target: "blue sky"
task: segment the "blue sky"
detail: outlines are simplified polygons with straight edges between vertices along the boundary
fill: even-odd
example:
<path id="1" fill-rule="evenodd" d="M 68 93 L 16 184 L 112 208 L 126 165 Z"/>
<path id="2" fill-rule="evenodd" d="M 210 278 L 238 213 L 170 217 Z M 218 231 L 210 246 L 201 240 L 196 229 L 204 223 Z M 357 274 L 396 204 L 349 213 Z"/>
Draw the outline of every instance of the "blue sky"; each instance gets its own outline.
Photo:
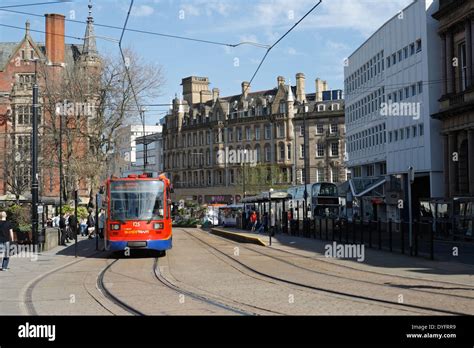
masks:
<path id="1" fill-rule="evenodd" d="M 296 73 L 303 72 L 306 76 L 307 92 L 314 92 L 314 81 L 317 76 L 328 81 L 330 89 L 343 88 L 343 60 L 365 41 L 379 26 L 409 4 L 413 0 L 323 0 L 322 4 L 276 47 L 270 53 L 250 89 L 254 91 L 276 87 L 276 78 L 280 75 L 294 82 Z M 299 18 L 315 4 L 317 0 L 136 0 L 128 25 L 130 28 L 229 43 L 248 41 L 271 45 L 294 24 Z M 127 32 L 122 45 L 131 47 L 147 61 L 162 65 L 166 82 L 161 91 L 161 97 L 151 103 L 168 103 L 175 93 L 181 94 L 181 79 L 190 75 L 209 76 L 211 83 L 210 88 L 219 87 L 222 96 L 240 94 L 241 82 L 250 80 L 266 50 L 254 46 L 226 47 Z M 123 26 L 130 0 L 95 0 L 93 12 L 96 23 Z M 86 20 L 88 0 L 77 0 L 62 4 L 22 7 L 17 10 L 41 15 L 45 13 L 60 13 L 78 20 Z M 8 13 L 0 11 L 0 23 L 23 27 L 26 20 L 30 20 L 32 29 L 44 30 L 44 18 Z M 0 42 L 20 41 L 25 32 L 21 30 L 0 27 Z M 66 35 L 83 38 L 85 26 L 81 24 L 66 22 Z M 99 50 L 107 54 L 118 54 L 117 43 L 98 39 Z M 154 107 L 147 113 L 148 123 L 156 123 L 166 108 Z M 119 39 L 121 31 L 96 27 L 96 35 Z M 1 0 L 0 6 L 34 3 L 45 0 Z M 31 33 L 37 42 L 44 42 L 44 35 L 40 33 Z M 78 40 L 66 39 L 67 42 L 81 44 Z"/>

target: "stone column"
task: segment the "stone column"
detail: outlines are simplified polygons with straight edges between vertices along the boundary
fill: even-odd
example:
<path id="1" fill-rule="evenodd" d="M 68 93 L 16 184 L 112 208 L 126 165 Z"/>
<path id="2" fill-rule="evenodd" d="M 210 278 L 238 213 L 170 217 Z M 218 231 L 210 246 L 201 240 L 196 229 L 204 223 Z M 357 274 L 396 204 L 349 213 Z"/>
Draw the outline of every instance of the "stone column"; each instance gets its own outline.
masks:
<path id="1" fill-rule="evenodd" d="M 443 145 L 444 157 L 443 155 L 444 163 L 443 167 L 444 173 L 444 191 L 445 197 L 449 197 L 450 195 L 450 187 L 449 183 L 450 183 L 449 169 L 450 161 L 451 157 L 449 153 L 449 139 L 447 134 L 443 135 Z"/>
<path id="2" fill-rule="evenodd" d="M 447 90 L 447 94 L 450 94 L 454 92 L 454 69 L 452 63 L 453 65 L 453 34 L 448 32 L 447 34 L 446 32 L 446 68 Z"/>
<path id="3" fill-rule="evenodd" d="M 455 195 L 457 188 L 458 175 L 457 166 L 458 168 L 457 162 L 453 161 L 453 155 L 457 150 L 457 135 L 454 131 L 448 135 L 448 160 L 449 164 L 448 168 L 449 174 L 449 196 L 452 197 Z"/>
<path id="4" fill-rule="evenodd" d="M 466 52 L 466 64 L 467 68 L 466 79 L 466 83 L 467 87 L 470 87 L 472 82 L 472 38 L 471 23 L 471 19 L 467 19 L 465 22 Z"/>
<path id="5" fill-rule="evenodd" d="M 474 86 L 474 19 L 472 18 L 469 19 L 471 26 L 471 52 L 471 82 Z"/>
<path id="6" fill-rule="evenodd" d="M 447 70 L 446 51 L 447 53 L 446 47 L 447 49 L 446 40 L 446 35 L 444 32 L 441 36 L 442 43 L 441 48 L 441 58 L 442 66 L 441 70 L 442 88 L 442 96 L 446 95 L 447 91 L 447 80 L 446 82 L 447 74 Z"/>
<path id="7" fill-rule="evenodd" d="M 469 192 L 471 196 L 474 196 L 474 129 L 469 129 L 468 132 L 468 157 L 467 155 L 468 161 L 468 176 L 469 188 Z"/>

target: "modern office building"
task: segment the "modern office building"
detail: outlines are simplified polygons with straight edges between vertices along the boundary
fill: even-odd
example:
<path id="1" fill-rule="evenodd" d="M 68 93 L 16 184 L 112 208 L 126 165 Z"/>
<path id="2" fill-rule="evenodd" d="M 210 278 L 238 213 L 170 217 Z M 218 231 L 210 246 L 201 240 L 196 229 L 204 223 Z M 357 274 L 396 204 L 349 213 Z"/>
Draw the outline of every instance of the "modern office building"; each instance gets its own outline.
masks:
<path id="1" fill-rule="evenodd" d="M 350 170 L 353 178 L 350 183 L 349 202 L 354 198 L 355 206 L 364 217 L 397 219 L 407 213 L 407 209 L 399 209 L 400 201 L 408 202 L 407 172 L 411 166 L 414 172 L 414 183 L 412 187 L 412 201 L 416 203 L 420 197 L 439 197 L 443 195 L 443 173 L 442 146 L 440 131 L 441 122 L 429 117 L 438 111 L 438 99 L 441 94 L 441 85 L 437 82 L 442 78 L 439 63 L 441 59 L 441 44 L 436 31 L 437 23 L 432 16 L 438 9 L 438 0 L 417 0 L 395 15 L 383 25 L 348 58 L 344 71 L 345 79 L 347 166 Z"/>

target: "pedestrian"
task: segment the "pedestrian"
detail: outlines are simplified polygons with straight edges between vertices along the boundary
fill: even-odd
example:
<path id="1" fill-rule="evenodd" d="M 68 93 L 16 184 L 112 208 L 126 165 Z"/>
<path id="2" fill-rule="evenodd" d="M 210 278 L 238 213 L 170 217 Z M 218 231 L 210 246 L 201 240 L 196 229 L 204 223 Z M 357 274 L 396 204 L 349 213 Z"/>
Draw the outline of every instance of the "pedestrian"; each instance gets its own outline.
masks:
<path id="1" fill-rule="evenodd" d="M 259 228 L 258 233 L 262 233 L 266 232 L 268 225 L 268 214 L 269 213 L 265 212 L 262 219 L 262 223 Z"/>
<path id="2" fill-rule="evenodd" d="M 92 213 L 92 208 L 91 210 L 90 208 L 89 213 L 87 220 L 88 235 L 88 239 L 92 239 L 94 237 L 95 227 L 95 219 Z"/>
<path id="3" fill-rule="evenodd" d="M 99 236 L 102 240 L 104 237 L 104 231 L 106 219 L 105 212 L 105 211 L 103 208 L 100 210 L 98 223 L 99 231 Z"/>
<path id="4" fill-rule="evenodd" d="M 13 227 L 11 223 L 6 219 L 7 215 L 3 210 L 0 214 L 0 241 L 1 249 L 3 249 L 3 255 L 2 266 L 1 271 L 8 271 L 9 260 L 10 246 L 10 242 L 13 242 L 14 238 L 13 231 Z"/>
<path id="5" fill-rule="evenodd" d="M 65 216 L 64 218 L 63 214 L 60 214 L 59 218 L 59 222 L 58 224 L 60 231 L 61 238 L 60 239 L 60 245 L 64 246 L 68 245 L 66 243 L 67 236 L 66 235 L 66 228 L 67 228 Z"/>
<path id="6" fill-rule="evenodd" d="M 253 211 L 250 217 L 251 227 L 252 225 L 251 231 L 254 232 L 255 232 L 256 227 L 257 223 L 257 215 L 255 211 Z"/>
<path id="7" fill-rule="evenodd" d="M 71 214 L 68 219 L 69 233 L 69 237 L 73 240 L 75 240 L 77 235 L 78 226 L 78 222 L 76 216 L 73 214 Z"/>
<path id="8" fill-rule="evenodd" d="M 53 217 L 52 222 L 52 227 L 59 227 L 59 223 L 60 217 L 58 213 L 57 215 Z"/>
<path id="9" fill-rule="evenodd" d="M 80 232 L 81 236 L 86 236 L 87 234 L 87 220 L 88 219 L 84 218 L 82 220 L 81 218 L 80 225 Z"/>

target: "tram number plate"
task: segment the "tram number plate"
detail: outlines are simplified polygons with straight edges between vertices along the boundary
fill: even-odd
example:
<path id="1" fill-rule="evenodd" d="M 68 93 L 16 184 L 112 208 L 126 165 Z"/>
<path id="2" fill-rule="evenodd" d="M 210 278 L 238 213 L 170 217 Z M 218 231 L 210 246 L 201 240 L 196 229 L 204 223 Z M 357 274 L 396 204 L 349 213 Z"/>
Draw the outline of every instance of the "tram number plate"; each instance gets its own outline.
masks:
<path id="1" fill-rule="evenodd" d="M 147 242 L 145 241 L 131 241 L 133 242 L 129 242 L 128 241 L 127 246 L 135 248 L 145 247 L 147 246 Z"/>

